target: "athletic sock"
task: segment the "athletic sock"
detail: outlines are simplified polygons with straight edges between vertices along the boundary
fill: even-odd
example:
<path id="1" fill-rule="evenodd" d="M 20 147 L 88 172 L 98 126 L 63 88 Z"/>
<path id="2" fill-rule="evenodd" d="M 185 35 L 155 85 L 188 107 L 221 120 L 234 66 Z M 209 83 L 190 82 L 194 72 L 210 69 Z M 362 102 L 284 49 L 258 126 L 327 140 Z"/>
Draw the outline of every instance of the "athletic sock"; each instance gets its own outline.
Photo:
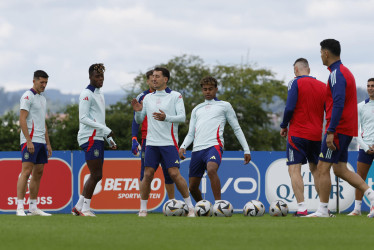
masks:
<path id="1" fill-rule="evenodd" d="M 319 209 L 318 207 L 317 213 L 326 214 L 328 214 L 328 203 L 324 203 L 320 202 Z"/>
<path id="2" fill-rule="evenodd" d="M 81 211 L 83 206 L 84 198 L 84 197 L 85 196 L 81 195 L 80 194 L 79 199 L 75 207 L 78 211 Z"/>
<path id="3" fill-rule="evenodd" d="M 355 200 L 355 205 L 354 210 L 359 211 L 361 211 L 362 200 Z"/>
<path id="4" fill-rule="evenodd" d="M 366 190 L 364 194 L 370 201 L 372 207 L 374 204 L 374 191 L 370 188 Z"/>
<path id="5" fill-rule="evenodd" d="M 90 205 L 91 199 L 88 199 L 84 198 L 83 207 L 82 206 L 82 211 L 86 211 L 90 210 Z"/>
<path id="6" fill-rule="evenodd" d="M 189 208 L 194 208 L 193 204 L 192 204 L 190 196 L 186 197 L 188 198 L 184 198 L 185 203 L 186 203 Z"/>
<path id="7" fill-rule="evenodd" d="M 22 199 L 20 200 L 19 198 L 17 201 L 17 209 L 24 209 L 24 200 Z"/>
<path id="8" fill-rule="evenodd" d="M 148 200 L 142 200 L 141 198 L 140 202 L 141 200 L 141 205 L 140 210 L 143 211 L 147 211 L 147 204 Z"/>
<path id="9" fill-rule="evenodd" d="M 302 202 L 298 203 L 298 210 L 296 211 L 301 212 L 305 212 L 303 211 L 307 210 L 307 208 L 305 202 Z"/>
<path id="10" fill-rule="evenodd" d="M 31 211 L 35 211 L 37 208 L 37 200 L 35 199 L 30 199 L 29 202 L 29 210 Z"/>

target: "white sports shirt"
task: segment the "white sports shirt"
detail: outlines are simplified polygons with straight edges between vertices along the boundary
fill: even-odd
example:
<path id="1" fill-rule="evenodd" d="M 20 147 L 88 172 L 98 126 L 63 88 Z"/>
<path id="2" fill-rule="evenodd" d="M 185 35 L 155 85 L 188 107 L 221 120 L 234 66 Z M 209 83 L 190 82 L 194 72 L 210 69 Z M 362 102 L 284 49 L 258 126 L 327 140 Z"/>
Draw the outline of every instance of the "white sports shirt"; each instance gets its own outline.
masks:
<path id="1" fill-rule="evenodd" d="M 143 100 L 143 108 L 140 112 L 135 112 L 135 121 L 140 125 L 143 121 L 145 116 L 147 116 L 148 124 L 148 128 L 146 145 L 155 146 L 169 146 L 173 145 L 178 147 L 178 123 L 184 123 L 186 117 L 184 104 L 182 96 L 179 92 L 173 91 L 169 88 L 161 91 L 156 91 L 145 96 Z M 152 114 L 155 112 L 160 113 L 161 109 L 166 115 L 165 121 L 159 121 L 154 119 Z"/>
<path id="2" fill-rule="evenodd" d="M 234 110 L 229 102 L 219 100 L 216 98 L 212 100 L 208 100 L 196 106 L 193 110 L 191 116 L 188 133 L 181 147 L 187 149 L 189 145 L 193 142 L 193 152 L 198 151 L 217 145 L 223 147 L 224 143 L 223 132 L 227 120 L 232 128 L 244 151 L 244 154 L 250 154 L 249 146 L 248 145 L 243 132 L 239 124 Z"/>
<path id="3" fill-rule="evenodd" d="M 111 132 L 111 129 L 106 126 L 105 119 L 105 100 L 100 88 L 96 88 L 92 85 L 88 85 L 88 87 L 81 92 L 79 99 L 79 122 L 80 120 L 78 135 L 78 144 L 81 145 L 88 142 L 90 140 L 99 140 L 103 141 L 105 135 L 105 139 Z"/>
<path id="4" fill-rule="evenodd" d="M 366 152 L 369 148 L 369 146 L 374 145 L 374 100 L 370 100 L 369 98 L 358 104 L 358 135 L 357 139 L 361 149 L 362 149 Z"/>
<path id="5" fill-rule="evenodd" d="M 28 111 L 28 115 L 26 119 L 28 131 L 31 138 L 32 142 L 41 143 L 46 143 L 45 136 L 45 128 L 46 106 L 46 100 L 44 96 L 37 93 L 34 89 L 30 89 L 25 92 L 22 96 L 20 100 L 20 109 Z M 26 139 L 21 129 L 20 138 L 20 144 L 26 143 Z"/>

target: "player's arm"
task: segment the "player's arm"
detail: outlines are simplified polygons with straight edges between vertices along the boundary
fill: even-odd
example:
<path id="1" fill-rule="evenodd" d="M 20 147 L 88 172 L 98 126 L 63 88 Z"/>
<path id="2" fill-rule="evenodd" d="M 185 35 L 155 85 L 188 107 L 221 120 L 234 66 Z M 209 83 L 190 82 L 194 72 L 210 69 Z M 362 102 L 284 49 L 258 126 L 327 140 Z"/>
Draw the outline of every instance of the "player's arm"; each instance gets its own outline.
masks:
<path id="1" fill-rule="evenodd" d="M 143 103 L 139 103 L 137 99 L 135 97 L 131 102 L 131 104 L 135 113 L 134 119 L 137 124 L 141 124 L 143 121 L 146 115 L 147 98 L 147 96 L 143 99 Z"/>
<path id="2" fill-rule="evenodd" d="M 26 139 L 26 143 L 28 152 L 32 154 L 34 153 L 34 146 L 32 142 L 32 140 L 29 133 L 27 125 L 27 120 L 26 120 L 29 113 L 27 110 L 21 109 L 20 112 L 20 117 L 19 119 L 20 125 L 22 132 Z"/>
<path id="3" fill-rule="evenodd" d="M 182 160 L 185 159 L 186 150 L 193 141 L 195 136 L 196 120 L 196 112 L 195 108 L 192 112 L 190 121 L 189 125 L 189 129 L 187 134 L 180 148 L 179 152 L 179 156 Z"/>
<path id="4" fill-rule="evenodd" d="M 240 126 L 235 112 L 231 104 L 228 104 L 225 111 L 227 121 L 228 121 L 234 132 L 236 136 L 244 151 L 244 164 L 248 164 L 249 163 L 251 159 L 250 150 L 247 142 L 243 132 Z"/>
<path id="5" fill-rule="evenodd" d="M 141 147 L 137 140 L 137 137 L 139 130 L 140 125 L 136 123 L 135 118 L 135 111 L 134 113 L 134 117 L 132 123 L 132 152 L 134 156 L 139 156 L 139 152 L 141 149 Z"/>
<path id="6" fill-rule="evenodd" d="M 184 102 L 181 94 L 176 100 L 176 106 L 175 104 L 176 110 L 176 115 L 173 115 L 175 116 L 165 114 L 165 118 L 164 120 L 168 122 L 179 123 L 184 123 L 186 119 L 185 109 Z"/>
<path id="7" fill-rule="evenodd" d="M 49 139 L 48 128 L 47 130 L 47 125 L 45 122 L 45 136 L 46 144 L 48 153 L 48 157 L 49 159 L 52 155 L 52 149 L 51 144 Z"/>
<path id="8" fill-rule="evenodd" d="M 84 124 L 95 129 L 104 131 L 103 132 L 105 137 L 109 135 L 112 132 L 110 128 L 97 122 L 96 122 L 89 117 L 89 112 L 91 104 L 91 101 L 92 97 L 87 95 L 87 93 L 83 92 L 80 97 L 79 108 L 79 119 L 80 123 Z"/>
<path id="9" fill-rule="evenodd" d="M 288 125 L 291 120 L 297 103 L 298 97 L 298 87 L 297 80 L 294 80 L 289 83 L 288 88 L 288 93 L 285 110 L 284 109 L 284 114 L 282 123 L 280 125 L 281 129 L 280 134 L 283 137 L 287 137 L 288 130 L 287 129 Z"/>
<path id="10" fill-rule="evenodd" d="M 358 135 L 357 140 L 359 144 L 361 149 L 368 153 L 371 151 L 369 145 L 368 145 L 364 142 L 362 137 L 361 128 L 362 124 L 361 124 L 362 106 L 364 105 L 363 103 L 359 103 L 358 106 Z"/>

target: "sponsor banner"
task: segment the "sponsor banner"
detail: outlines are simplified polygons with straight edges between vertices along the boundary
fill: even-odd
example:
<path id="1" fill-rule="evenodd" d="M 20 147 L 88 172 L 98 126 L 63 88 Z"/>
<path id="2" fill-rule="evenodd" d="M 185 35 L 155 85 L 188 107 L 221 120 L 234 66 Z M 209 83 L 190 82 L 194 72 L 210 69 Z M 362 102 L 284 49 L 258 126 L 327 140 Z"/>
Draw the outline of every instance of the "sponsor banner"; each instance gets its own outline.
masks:
<path id="1" fill-rule="evenodd" d="M 115 212 L 126 211 L 138 211 L 140 208 L 140 195 L 139 188 L 140 182 L 139 178 L 140 174 L 140 159 L 132 157 L 127 153 L 115 151 L 106 151 L 103 169 L 103 176 L 101 181 L 99 181 L 95 188 L 91 203 L 91 208 L 95 211 L 111 211 Z M 151 184 L 151 191 L 148 202 L 148 209 L 151 211 L 159 209 L 164 201 L 166 196 L 164 179 L 161 167 L 159 167 L 154 176 L 154 178 Z M 77 197 L 82 191 L 85 183 L 91 174 L 84 159 L 84 154 L 79 152 L 74 152 L 74 166 L 79 166 L 74 172 L 77 177 L 78 184 Z"/>
<path id="2" fill-rule="evenodd" d="M 48 211 L 60 212 L 63 213 L 71 211 L 72 193 L 73 188 L 72 183 L 72 172 L 70 164 L 71 160 L 71 151 L 59 151 L 53 152 L 53 156 L 44 167 L 43 175 L 40 183 L 40 187 L 37 201 L 38 205 L 38 208 Z M 17 182 L 22 169 L 22 164 L 20 156 L 20 152 L 0 152 L 0 170 L 2 174 L 0 176 L 0 187 L 1 191 L 0 208 L 0 212 L 14 212 L 17 207 Z M 29 186 L 31 175 L 27 184 L 27 188 L 25 198 L 25 209 L 28 209 L 29 199 Z"/>
<path id="3" fill-rule="evenodd" d="M 291 181 L 288 172 L 288 167 L 286 163 L 286 157 L 281 159 L 278 159 L 271 163 L 266 172 L 265 177 L 265 188 L 266 198 L 269 203 L 276 200 L 282 200 L 286 202 L 290 211 L 297 211 L 297 202 L 292 188 Z M 336 212 L 337 196 L 339 193 L 339 210 L 345 210 L 349 208 L 354 200 L 355 189 L 349 184 L 341 179 L 339 181 L 339 192 L 337 192 L 337 181 L 332 169 L 330 170 L 331 179 L 331 188 L 329 204 L 329 209 Z M 301 172 L 304 184 L 304 199 L 307 205 L 308 211 L 317 211 L 319 204 L 319 197 L 315 189 L 314 180 L 308 164 L 302 165 Z M 353 168 L 348 162 L 348 169 L 354 172 Z"/>

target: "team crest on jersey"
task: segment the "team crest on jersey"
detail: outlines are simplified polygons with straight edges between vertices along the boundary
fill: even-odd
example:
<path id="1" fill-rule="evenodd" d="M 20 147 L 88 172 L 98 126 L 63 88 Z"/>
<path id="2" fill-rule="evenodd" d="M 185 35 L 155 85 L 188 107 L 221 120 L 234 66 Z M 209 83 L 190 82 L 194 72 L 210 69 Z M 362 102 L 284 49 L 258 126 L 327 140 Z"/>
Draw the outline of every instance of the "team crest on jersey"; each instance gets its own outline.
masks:
<path id="1" fill-rule="evenodd" d="M 27 96 L 23 99 L 29 100 L 29 97 Z"/>
<path id="2" fill-rule="evenodd" d="M 89 101 L 88 97 L 86 96 L 83 100 Z"/>
<path id="3" fill-rule="evenodd" d="M 25 152 L 24 155 L 24 159 L 27 159 L 25 160 L 29 159 L 30 156 L 28 152 Z"/>
<path id="4" fill-rule="evenodd" d="M 95 157 L 99 157 L 99 150 L 97 149 L 94 150 L 94 155 Z"/>

